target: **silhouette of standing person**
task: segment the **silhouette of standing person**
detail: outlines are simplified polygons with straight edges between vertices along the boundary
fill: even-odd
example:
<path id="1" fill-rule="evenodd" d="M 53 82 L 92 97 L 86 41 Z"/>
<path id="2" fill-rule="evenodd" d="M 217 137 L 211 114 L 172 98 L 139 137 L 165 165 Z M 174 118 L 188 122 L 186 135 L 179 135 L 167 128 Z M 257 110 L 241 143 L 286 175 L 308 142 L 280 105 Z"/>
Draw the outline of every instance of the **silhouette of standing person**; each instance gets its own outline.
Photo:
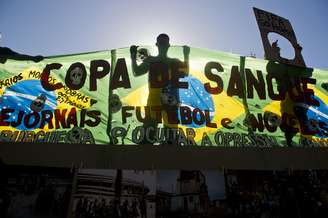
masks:
<path id="1" fill-rule="evenodd" d="M 141 64 L 139 66 L 136 60 L 138 51 L 138 47 L 134 45 L 130 47 L 131 58 L 132 62 L 132 68 L 134 76 L 140 76 L 148 73 L 149 94 L 147 101 L 147 106 L 154 107 L 159 107 L 166 112 L 163 116 L 163 121 L 167 136 L 165 140 L 167 144 L 173 144 L 176 139 L 177 117 L 177 112 L 179 104 L 179 87 L 172 83 L 172 78 L 175 77 L 179 67 L 184 68 L 184 74 L 187 74 L 189 70 L 189 58 L 190 48 L 187 46 L 183 46 L 184 62 L 182 62 L 178 59 L 168 57 L 167 53 L 170 46 L 168 34 L 160 34 L 157 38 L 156 46 L 158 47 L 158 56 L 146 56 Z M 158 117 L 158 113 L 152 111 L 150 114 L 150 118 L 142 124 L 145 129 L 149 128 L 153 128 L 154 134 L 151 136 L 154 137 L 157 126 L 161 122 Z M 153 139 L 149 140 L 145 139 L 141 144 L 150 144 Z M 161 81 L 161 86 L 154 85 L 157 81 Z M 164 78 L 164 73 L 167 72 L 167 77 Z"/>

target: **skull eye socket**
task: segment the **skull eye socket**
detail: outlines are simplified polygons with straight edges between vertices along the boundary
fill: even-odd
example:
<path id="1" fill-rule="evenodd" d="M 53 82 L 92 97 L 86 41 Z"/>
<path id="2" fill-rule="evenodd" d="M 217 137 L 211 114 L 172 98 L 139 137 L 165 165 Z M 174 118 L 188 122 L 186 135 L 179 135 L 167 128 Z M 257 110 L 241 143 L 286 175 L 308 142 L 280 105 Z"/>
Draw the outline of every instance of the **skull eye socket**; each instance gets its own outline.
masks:
<path id="1" fill-rule="evenodd" d="M 318 122 L 315 120 L 311 119 L 310 121 L 309 119 L 309 127 L 312 129 L 316 129 L 318 126 Z"/>
<path id="2" fill-rule="evenodd" d="M 83 74 L 82 73 L 78 71 L 79 72 L 73 72 L 72 76 L 73 74 L 73 77 L 79 77 Z"/>
<path id="3" fill-rule="evenodd" d="M 113 94 L 111 97 L 109 105 L 112 112 L 112 113 L 116 113 L 117 112 L 121 109 L 122 105 L 122 104 L 118 95 L 117 94 Z"/>

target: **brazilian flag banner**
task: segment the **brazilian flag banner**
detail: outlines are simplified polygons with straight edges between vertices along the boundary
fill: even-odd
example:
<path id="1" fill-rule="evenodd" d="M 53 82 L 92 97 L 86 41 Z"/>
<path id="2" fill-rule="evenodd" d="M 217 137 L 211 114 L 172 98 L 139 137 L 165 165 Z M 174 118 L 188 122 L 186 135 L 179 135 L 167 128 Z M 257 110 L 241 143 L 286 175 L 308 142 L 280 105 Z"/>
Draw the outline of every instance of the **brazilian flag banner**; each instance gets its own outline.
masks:
<path id="1" fill-rule="evenodd" d="M 130 78 L 128 83 L 123 87 L 113 89 L 110 107 L 112 109 L 111 138 L 115 144 L 169 144 L 207 146 L 258 146 L 262 147 L 285 146 L 326 146 L 328 133 L 327 89 L 328 85 L 324 70 L 297 67 L 228 53 L 196 48 L 191 48 L 189 52 L 185 52 L 185 47 L 171 46 L 164 57 L 159 53 L 157 47 L 145 47 L 138 47 L 135 58 L 131 49 L 120 49 L 113 51 L 113 61 L 120 69 L 126 64 L 126 78 Z M 176 63 L 182 66 L 181 71 L 176 67 Z M 162 69 L 157 63 L 164 63 Z"/>
<path id="2" fill-rule="evenodd" d="M 1 141 L 10 142 L 51 143 L 70 143 L 105 144 L 109 142 L 106 131 L 108 116 L 108 93 L 109 76 L 96 80 L 96 76 L 91 77 L 90 72 L 92 67 L 94 69 L 98 59 L 110 66 L 110 51 L 102 51 L 83 54 L 60 56 L 48 57 L 40 62 L 36 63 L 32 61 L 19 61 L 8 59 L 4 64 L 0 64 L 0 121 Z M 96 91 L 91 91 L 90 86 L 96 82 Z M 47 81 L 42 80 L 42 75 L 47 76 Z M 42 74 L 46 69 L 49 69 L 47 73 Z"/>
<path id="3" fill-rule="evenodd" d="M 216 146 L 234 147 L 251 146 L 269 147 L 278 146 L 326 146 L 328 134 L 328 92 L 327 71 L 309 68 L 302 68 L 274 62 L 222 52 L 183 46 L 172 46 L 165 49 L 152 46 L 131 47 L 106 51 L 46 58 L 40 62 L 7 60 L 6 64 L 0 64 L 0 109 L 0 128 L 2 141 L 19 142 L 111 144 L 124 145 L 128 144 L 143 145 Z"/>

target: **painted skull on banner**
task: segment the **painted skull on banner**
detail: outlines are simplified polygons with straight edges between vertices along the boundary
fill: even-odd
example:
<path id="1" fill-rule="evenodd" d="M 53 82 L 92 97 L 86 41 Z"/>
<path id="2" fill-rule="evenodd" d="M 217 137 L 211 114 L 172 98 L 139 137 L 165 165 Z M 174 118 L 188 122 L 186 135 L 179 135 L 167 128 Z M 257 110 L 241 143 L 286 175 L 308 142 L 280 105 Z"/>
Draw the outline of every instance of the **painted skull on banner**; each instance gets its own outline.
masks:
<path id="1" fill-rule="evenodd" d="M 161 99 L 162 105 L 167 106 L 178 106 L 179 102 L 178 95 L 178 90 L 175 88 L 170 84 L 169 85 L 162 89 L 161 96 L 160 95 Z"/>
<path id="2" fill-rule="evenodd" d="M 44 108 L 47 97 L 43 94 L 40 95 L 32 102 L 30 106 L 31 110 L 35 112 L 39 112 Z"/>
<path id="3" fill-rule="evenodd" d="M 141 62 L 149 56 L 149 51 L 145 48 L 140 48 L 139 50 L 138 48 L 137 55 L 137 61 L 141 61 Z"/>
<path id="4" fill-rule="evenodd" d="M 121 109 L 122 105 L 121 101 L 118 95 L 117 94 L 113 94 L 110 99 L 110 109 L 112 113 L 116 113 L 117 112 Z"/>
<path id="5" fill-rule="evenodd" d="M 72 143 L 81 143 L 83 136 L 83 129 L 79 127 L 74 127 L 74 128 L 70 130 L 67 136 L 68 141 L 70 141 Z"/>
<path id="6" fill-rule="evenodd" d="M 74 85 L 78 85 L 80 84 L 83 77 L 83 73 L 81 68 L 80 67 L 76 67 L 71 71 L 70 75 L 70 79 L 71 81 Z"/>

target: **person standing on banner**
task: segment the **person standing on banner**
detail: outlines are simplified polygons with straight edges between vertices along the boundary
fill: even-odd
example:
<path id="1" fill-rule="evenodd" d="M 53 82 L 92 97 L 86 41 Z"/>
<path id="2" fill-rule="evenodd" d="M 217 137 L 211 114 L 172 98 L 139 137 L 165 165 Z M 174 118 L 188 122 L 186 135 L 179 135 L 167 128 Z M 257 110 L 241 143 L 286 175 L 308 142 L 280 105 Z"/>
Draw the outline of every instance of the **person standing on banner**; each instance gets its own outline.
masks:
<path id="1" fill-rule="evenodd" d="M 189 60 L 190 48 L 187 46 L 183 46 L 184 62 L 182 62 L 178 59 L 168 57 L 167 53 L 170 46 L 168 34 L 160 34 L 157 38 L 156 46 L 158 47 L 158 56 L 146 56 L 140 65 L 137 64 L 137 60 L 138 47 L 134 45 L 130 47 L 130 51 L 132 63 L 132 68 L 134 76 L 140 76 L 146 74 L 148 71 L 148 82 L 149 92 L 147 102 L 147 106 L 152 107 L 160 107 L 163 112 L 163 110 L 167 113 L 162 115 L 166 136 L 165 143 L 170 144 L 175 144 L 177 140 L 176 137 L 176 130 L 178 126 L 178 110 L 180 101 L 179 100 L 179 87 L 173 82 L 173 78 L 177 78 L 176 74 L 182 66 L 184 70 L 184 76 L 188 74 L 189 70 Z M 154 131 L 154 134 L 150 134 L 153 138 L 149 140 L 145 138 L 141 144 L 151 144 L 155 137 L 157 126 L 162 121 L 158 119 L 156 112 L 152 111 L 151 110 L 150 117 L 143 125 L 145 131 L 150 128 Z M 167 75 L 164 80 L 164 74 Z"/>

